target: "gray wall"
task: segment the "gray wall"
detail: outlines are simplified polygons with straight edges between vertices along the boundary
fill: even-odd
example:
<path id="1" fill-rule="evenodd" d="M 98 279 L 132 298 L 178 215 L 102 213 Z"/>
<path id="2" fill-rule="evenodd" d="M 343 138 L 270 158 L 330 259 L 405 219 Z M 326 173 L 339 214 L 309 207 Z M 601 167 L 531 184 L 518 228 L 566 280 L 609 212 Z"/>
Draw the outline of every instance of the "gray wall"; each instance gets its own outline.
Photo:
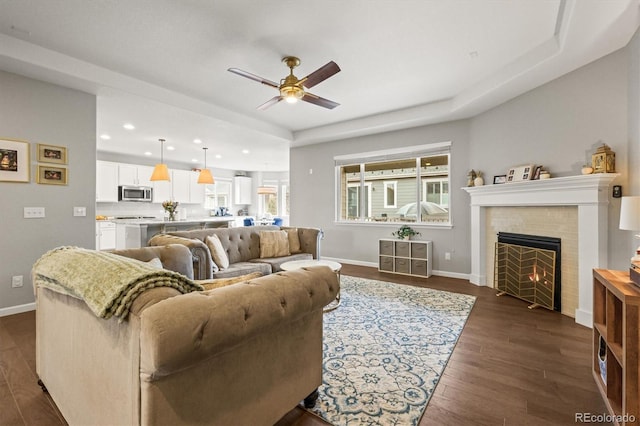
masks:
<path id="1" fill-rule="evenodd" d="M 290 155 L 291 199 L 291 225 L 296 226 L 310 226 L 323 228 L 325 235 L 321 250 L 323 256 L 359 262 L 377 263 L 377 247 L 379 238 L 393 238 L 391 233 L 398 228 L 398 224 L 338 224 L 334 222 L 335 202 L 335 187 L 334 156 L 433 143 L 451 141 L 451 210 L 453 229 L 439 229 L 414 226 L 423 234 L 419 238 L 434 241 L 433 269 L 464 274 L 470 272 L 469 227 L 470 220 L 467 194 L 458 188 L 466 186 L 466 176 L 469 163 L 469 120 L 463 120 L 434 125 L 296 148 L 292 149 Z M 452 252 L 452 260 L 444 260 L 445 252 Z"/>
<path id="2" fill-rule="evenodd" d="M 591 154 L 604 142 L 616 153 L 616 171 L 621 174 L 613 183 L 623 185 L 623 194 L 628 195 L 628 135 L 627 126 L 628 104 L 628 49 L 624 48 L 471 119 L 472 142 L 470 146 L 471 167 L 486 171 L 487 180 L 491 180 L 493 175 L 504 174 L 510 166 L 527 163 L 543 164 L 553 177 L 579 175 L 582 164 L 591 162 Z M 613 269 L 626 269 L 631 254 L 624 244 L 618 244 L 619 240 L 628 238 L 626 232 L 618 230 L 620 199 L 612 198 L 609 192 L 609 267 Z"/>
<path id="3" fill-rule="evenodd" d="M 591 154 L 601 143 L 607 143 L 616 153 L 617 170 L 621 175 L 616 182 L 623 185 L 623 192 L 627 194 L 628 170 L 628 96 L 629 49 L 639 50 L 637 36 L 634 45 L 616 52 L 470 119 L 400 131 L 295 148 L 291 149 L 292 224 L 318 226 L 325 230 L 322 252 L 324 256 L 359 262 L 376 262 L 378 238 L 389 238 L 396 225 L 340 225 L 334 223 L 335 190 L 333 157 L 337 155 L 364 152 L 395 147 L 445 141 L 452 141 L 451 172 L 451 207 L 454 228 L 443 230 L 421 229 L 421 239 L 433 240 L 433 269 L 452 273 L 468 274 L 470 270 L 469 221 L 469 197 L 461 188 L 466 185 L 466 173 L 471 168 L 483 171 L 486 183 L 491 183 L 494 175 L 504 174 L 512 166 L 528 163 L 543 164 L 555 177 L 579 174 L 582 163 L 590 162 Z M 618 230 L 619 200 L 610 198 L 609 219 L 610 247 L 609 251 L 610 267 L 624 269 L 629 257 L 627 246 L 616 243 L 628 235 Z M 452 261 L 443 260 L 447 251 L 452 252 Z M 635 115 L 639 113 L 636 100 Z"/>
<path id="4" fill-rule="evenodd" d="M 9 73 L 0 71 L 0 137 L 30 141 L 31 183 L 16 183 L 0 182 L 0 191 L 3 200 L 0 209 L 0 220 L 2 231 L 0 243 L 0 316 L 4 308 L 32 303 L 34 299 L 30 274 L 33 263 L 48 250 L 61 245 L 74 245 L 95 248 L 95 192 L 96 100 L 94 96 Z M 68 186 L 36 184 L 37 153 L 36 143 L 43 143 L 68 147 Z M 23 219 L 23 207 L 45 207 L 47 216 L 43 219 Z M 15 275 L 24 275 L 24 287 L 15 289 L 11 287 L 11 278 Z M 86 207 L 87 217 L 73 217 L 73 206 Z"/>

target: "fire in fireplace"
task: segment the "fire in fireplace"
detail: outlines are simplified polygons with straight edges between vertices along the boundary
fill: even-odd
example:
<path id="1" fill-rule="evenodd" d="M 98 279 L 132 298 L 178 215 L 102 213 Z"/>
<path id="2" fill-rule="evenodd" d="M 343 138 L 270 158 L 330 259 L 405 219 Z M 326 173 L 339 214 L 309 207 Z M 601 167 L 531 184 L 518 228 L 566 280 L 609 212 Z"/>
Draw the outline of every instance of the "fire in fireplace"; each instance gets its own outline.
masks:
<path id="1" fill-rule="evenodd" d="M 531 303 L 530 308 L 541 306 L 552 310 L 561 311 L 561 242 L 560 238 L 499 232 L 495 250 L 494 284 L 496 289 L 502 294 L 508 294 Z"/>

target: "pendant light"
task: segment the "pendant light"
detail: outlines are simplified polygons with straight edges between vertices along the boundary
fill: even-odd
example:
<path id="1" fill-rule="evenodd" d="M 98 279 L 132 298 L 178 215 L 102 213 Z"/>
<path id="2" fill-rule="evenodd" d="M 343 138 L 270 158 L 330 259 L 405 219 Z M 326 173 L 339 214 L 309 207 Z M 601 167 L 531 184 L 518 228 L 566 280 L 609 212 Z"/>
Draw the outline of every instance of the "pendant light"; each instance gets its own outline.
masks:
<path id="1" fill-rule="evenodd" d="M 203 147 L 202 149 L 204 150 L 205 154 L 205 158 L 204 167 L 200 172 L 197 182 L 199 184 L 214 184 L 215 182 L 213 177 L 210 171 L 207 167 L 206 159 L 207 157 L 207 147 Z"/>
<path id="2" fill-rule="evenodd" d="M 258 195 L 266 195 L 275 194 L 277 193 L 277 189 L 272 186 L 268 186 L 262 185 L 257 188 L 257 191 Z"/>
<path id="3" fill-rule="evenodd" d="M 170 181 L 169 171 L 167 165 L 163 163 L 163 151 L 165 139 L 158 139 L 161 143 L 161 161 L 158 165 L 157 163 L 150 178 L 150 181 Z"/>
<path id="4" fill-rule="evenodd" d="M 277 194 L 277 188 L 272 186 L 267 186 L 263 184 L 257 187 L 257 194 L 260 195 L 268 195 Z M 268 163 L 265 163 L 265 171 L 269 170 L 268 169 Z"/>

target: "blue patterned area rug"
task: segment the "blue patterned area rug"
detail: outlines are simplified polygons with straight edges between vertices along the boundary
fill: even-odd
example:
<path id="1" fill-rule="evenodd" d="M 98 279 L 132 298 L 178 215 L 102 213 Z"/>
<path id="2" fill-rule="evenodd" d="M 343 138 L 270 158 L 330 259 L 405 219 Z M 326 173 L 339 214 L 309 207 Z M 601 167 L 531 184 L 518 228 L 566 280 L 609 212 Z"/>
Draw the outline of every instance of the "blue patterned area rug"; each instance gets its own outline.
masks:
<path id="1" fill-rule="evenodd" d="M 335 310 L 324 314 L 324 360 L 323 383 L 319 389 L 320 396 L 312 412 L 335 425 L 417 425 L 446 365 L 475 301 L 475 297 L 430 289 L 346 276 L 341 277 L 341 305 Z"/>

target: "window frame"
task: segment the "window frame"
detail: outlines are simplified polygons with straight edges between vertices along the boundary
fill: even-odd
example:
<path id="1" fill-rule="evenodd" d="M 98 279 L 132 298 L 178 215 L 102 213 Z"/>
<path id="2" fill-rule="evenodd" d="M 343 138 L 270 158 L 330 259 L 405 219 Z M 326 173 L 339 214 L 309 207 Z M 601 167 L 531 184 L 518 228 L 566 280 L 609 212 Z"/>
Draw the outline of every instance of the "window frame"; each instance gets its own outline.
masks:
<path id="1" fill-rule="evenodd" d="M 334 156 L 335 170 L 334 224 L 343 225 L 362 225 L 383 226 L 407 224 L 411 226 L 442 229 L 449 229 L 453 227 L 453 214 L 451 194 L 451 178 L 452 174 L 451 159 L 451 141 L 435 143 L 354 154 Z M 420 203 L 425 198 L 423 187 L 425 180 L 433 181 L 428 173 L 423 173 L 421 169 L 421 160 L 428 157 L 436 157 L 446 154 L 446 179 L 440 178 L 434 180 L 446 183 L 448 191 L 448 220 L 440 222 L 436 221 L 423 221 L 422 214 L 418 214 L 415 221 L 404 221 L 400 220 L 388 221 L 380 221 L 371 217 L 367 217 L 363 209 L 359 207 L 359 214 L 357 219 L 348 219 L 347 211 L 348 207 L 346 188 L 357 186 L 369 186 L 368 211 L 370 215 L 372 211 L 371 182 L 367 182 L 365 176 L 365 168 L 368 163 L 377 163 L 389 161 L 416 160 L 416 202 Z M 358 183 L 349 181 L 342 174 L 343 167 L 359 167 L 360 178 Z M 365 200 L 363 191 L 359 189 L 358 206 L 360 207 Z M 396 206 L 398 201 L 398 188 L 396 184 L 395 188 Z M 385 202 L 387 197 L 385 184 L 383 185 Z M 356 172 L 350 172 L 352 180 Z M 346 217 L 341 217 L 344 212 Z M 392 180 L 384 180 L 385 183 Z"/>
<path id="2" fill-rule="evenodd" d="M 397 208 L 397 204 L 398 192 L 397 194 L 398 187 L 398 183 L 397 179 L 392 181 L 383 181 L 383 208 Z M 393 202 L 389 204 L 388 195 L 388 188 L 391 186 L 393 190 Z"/>

